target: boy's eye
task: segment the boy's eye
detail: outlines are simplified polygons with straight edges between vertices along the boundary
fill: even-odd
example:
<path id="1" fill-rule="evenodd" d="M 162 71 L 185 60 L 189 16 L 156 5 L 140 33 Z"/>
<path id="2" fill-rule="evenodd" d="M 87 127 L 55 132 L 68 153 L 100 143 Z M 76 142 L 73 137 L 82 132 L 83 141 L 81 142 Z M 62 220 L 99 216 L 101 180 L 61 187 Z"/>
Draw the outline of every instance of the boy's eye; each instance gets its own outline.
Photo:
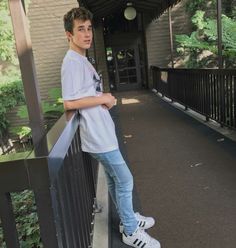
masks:
<path id="1" fill-rule="evenodd" d="M 78 28 L 78 31 L 83 32 L 85 32 L 86 29 L 84 28 Z M 87 29 L 88 31 L 92 31 L 92 27 L 88 27 Z"/>

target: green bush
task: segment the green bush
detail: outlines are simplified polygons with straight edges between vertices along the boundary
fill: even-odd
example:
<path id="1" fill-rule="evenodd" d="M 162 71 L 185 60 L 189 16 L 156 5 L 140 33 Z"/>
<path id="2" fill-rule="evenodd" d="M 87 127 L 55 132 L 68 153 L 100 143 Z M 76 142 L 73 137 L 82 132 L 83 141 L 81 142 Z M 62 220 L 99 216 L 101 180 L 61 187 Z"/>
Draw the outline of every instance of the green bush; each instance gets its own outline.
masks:
<path id="1" fill-rule="evenodd" d="M 22 83 L 21 81 L 16 81 L 5 84 L 0 84 L 0 136 L 2 136 L 9 126 L 9 123 L 6 117 L 6 113 L 12 108 L 19 104 L 22 104 L 24 101 L 24 96 L 23 92 Z"/>
<path id="2" fill-rule="evenodd" d="M 176 40 L 178 44 L 178 48 L 177 50 L 182 57 L 188 58 L 185 65 L 189 68 L 216 67 L 217 65 L 217 55 L 218 51 L 217 44 L 217 24 L 216 19 L 207 17 L 204 11 L 198 10 L 192 18 L 192 23 L 195 25 L 196 29 L 191 35 L 176 35 Z M 222 15 L 222 32 L 223 56 L 225 68 L 236 68 L 236 22 L 235 20 L 224 15 Z"/>
<path id="3" fill-rule="evenodd" d="M 32 191 L 26 190 L 25 191 L 18 193 L 11 193 L 12 199 L 14 212 L 16 223 L 17 230 L 21 248 L 39 248 L 43 247 L 41 242 L 40 235 L 40 231 L 36 209 L 36 206 L 34 198 Z M 6 246 L 5 242 L 3 237 L 2 228 L 0 228 L 0 247 L 5 248 Z"/>
<path id="4" fill-rule="evenodd" d="M 63 102 L 61 98 L 61 89 L 59 88 L 52 88 L 54 89 L 50 89 L 48 93 L 49 97 L 49 101 L 48 102 L 44 101 L 42 101 L 41 106 L 42 104 L 42 109 L 45 121 L 45 126 L 48 131 L 52 126 L 64 112 L 63 103 L 62 105 Z M 21 118 L 28 118 L 28 114 L 27 107 L 26 105 L 22 105 L 21 107 L 20 105 L 17 115 Z"/>
<path id="5" fill-rule="evenodd" d="M 1 1 L 0 4 L 0 45 L 1 43 L 0 50 L 0 59 L 4 61 L 11 61 L 12 63 L 16 63 L 15 50 L 14 45 L 14 41 L 12 24 L 11 19 L 8 8 L 8 2 L 6 1 Z"/>

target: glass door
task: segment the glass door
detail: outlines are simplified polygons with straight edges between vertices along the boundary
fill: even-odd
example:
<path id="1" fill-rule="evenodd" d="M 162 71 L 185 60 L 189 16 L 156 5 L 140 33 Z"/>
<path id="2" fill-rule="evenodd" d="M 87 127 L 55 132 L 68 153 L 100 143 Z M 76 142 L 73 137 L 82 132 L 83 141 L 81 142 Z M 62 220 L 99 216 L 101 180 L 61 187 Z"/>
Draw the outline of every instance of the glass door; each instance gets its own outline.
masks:
<path id="1" fill-rule="evenodd" d="M 115 63 L 116 87 L 118 91 L 121 90 L 128 90 L 137 89 L 141 87 L 141 81 L 140 64 L 138 51 L 138 47 L 132 46 L 134 47 L 122 48 L 113 48 L 113 52 Z"/>

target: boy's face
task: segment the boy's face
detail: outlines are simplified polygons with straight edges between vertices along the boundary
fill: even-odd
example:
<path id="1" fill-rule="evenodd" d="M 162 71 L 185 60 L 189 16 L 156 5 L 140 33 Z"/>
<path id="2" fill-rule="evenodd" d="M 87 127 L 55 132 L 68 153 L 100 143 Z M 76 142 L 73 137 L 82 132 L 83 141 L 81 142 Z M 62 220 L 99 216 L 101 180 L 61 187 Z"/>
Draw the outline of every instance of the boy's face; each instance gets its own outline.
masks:
<path id="1" fill-rule="evenodd" d="M 84 53 L 85 51 L 86 50 L 90 48 L 92 41 L 93 36 L 92 29 L 92 25 L 90 20 L 86 20 L 86 21 L 75 19 L 73 25 L 73 33 L 67 32 L 67 36 L 70 41 L 70 45 L 71 45 L 79 51 L 77 52 L 81 52 Z"/>

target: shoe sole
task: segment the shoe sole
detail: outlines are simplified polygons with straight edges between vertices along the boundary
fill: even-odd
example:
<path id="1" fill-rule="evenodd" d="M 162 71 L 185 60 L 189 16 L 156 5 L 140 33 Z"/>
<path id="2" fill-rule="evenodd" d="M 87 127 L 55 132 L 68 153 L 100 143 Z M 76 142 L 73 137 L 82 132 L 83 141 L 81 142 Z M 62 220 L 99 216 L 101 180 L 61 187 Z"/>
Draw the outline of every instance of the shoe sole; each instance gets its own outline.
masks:
<path id="1" fill-rule="evenodd" d="M 134 243 L 127 243 L 129 242 L 126 243 L 122 238 L 122 242 L 127 245 L 133 247 L 138 248 L 136 247 L 140 247 L 139 246 L 132 244 Z M 161 244 L 159 242 L 159 247 L 157 248 L 161 248 Z M 142 247 L 142 246 L 141 245 L 141 247 Z"/>

